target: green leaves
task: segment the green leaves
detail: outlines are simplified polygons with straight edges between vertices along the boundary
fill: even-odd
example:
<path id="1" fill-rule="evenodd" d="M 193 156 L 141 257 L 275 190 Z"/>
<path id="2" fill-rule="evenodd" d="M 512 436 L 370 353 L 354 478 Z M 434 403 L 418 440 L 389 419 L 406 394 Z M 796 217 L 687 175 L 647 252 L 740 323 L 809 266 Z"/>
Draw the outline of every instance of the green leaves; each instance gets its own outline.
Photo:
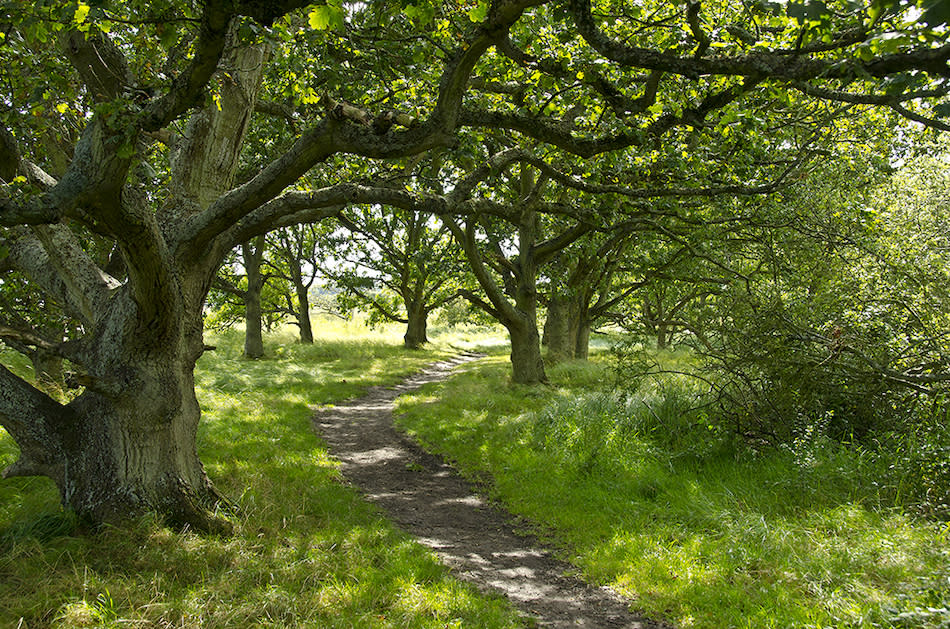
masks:
<path id="1" fill-rule="evenodd" d="M 830 12 L 827 6 L 822 0 L 814 0 L 805 3 L 789 2 L 786 8 L 787 15 L 795 19 L 801 24 L 810 21 L 817 21 Z"/>
<path id="2" fill-rule="evenodd" d="M 467 13 L 470 20 L 476 23 L 483 22 L 487 17 L 489 5 L 487 0 L 480 0 L 472 9 L 470 9 Z"/>
<path id="3" fill-rule="evenodd" d="M 91 7 L 84 2 L 80 1 L 77 5 L 73 18 L 73 22 L 78 25 L 81 25 L 85 23 L 90 11 Z"/>
<path id="4" fill-rule="evenodd" d="M 422 25 L 426 25 L 432 22 L 435 16 L 435 7 L 430 3 L 424 1 L 419 3 L 406 5 L 403 9 L 403 13 L 412 20 Z"/>
<path id="5" fill-rule="evenodd" d="M 344 11 L 342 7 L 342 0 L 331 0 L 330 4 L 316 6 L 308 13 L 308 22 L 310 27 L 315 30 L 330 30 L 341 31 L 344 27 Z"/>

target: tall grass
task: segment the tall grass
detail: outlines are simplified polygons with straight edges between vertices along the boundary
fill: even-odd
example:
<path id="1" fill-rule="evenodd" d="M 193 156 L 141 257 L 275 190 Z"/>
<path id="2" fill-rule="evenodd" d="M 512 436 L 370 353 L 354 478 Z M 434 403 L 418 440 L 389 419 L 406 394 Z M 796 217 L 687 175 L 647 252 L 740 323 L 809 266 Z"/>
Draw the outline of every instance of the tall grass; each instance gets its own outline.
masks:
<path id="1" fill-rule="evenodd" d="M 916 518 L 902 511 L 890 493 L 875 485 L 874 467 L 861 452 L 818 439 L 784 450 L 743 448 L 705 422 L 704 411 L 690 382 L 673 379 L 641 387 L 635 395 L 617 395 L 606 364 L 566 364 L 550 371 L 551 387 L 533 389 L 507 384 L 504 359 L 488 359 L 445 384 L 432 385 L 399 402 L 400 425 L 451 460 L 554 543 L 592 582 L 611 584 L 650 614 L 668 619 L 680 627 L 950 627 L 950 525 Z"/>
<path id="2" fill-rule="evenodd" d="M 125 527 L 83 531 L 60 507 L 52 484 L 42 479 L 0 480 L 0 627 L 370 627 L 517 627 L 522 622 L 503 600 L 488 598 L 450 577 L 430 553 L 391 526 L 341 481 L 336 464 L 310 429 L 312 408 L 357 396 L 368 386 L 393 382 L 446 353 L 445 349 L 403 351 L 399 329 L 378 333 L 359 326 L 327 321 L 322 327 L 325 336 L 311 347 L 294 343 L 291 330 L 267 338 L 266 358 L 251 362 L 240 358 L 241 334 L 225 334 L 211 341 L 219 347 L 201 359 L 196 376 L 203 417 L 198 442 L 200 455 L 218 488 L 237 503 L 236 535 L 226 539 L 170 530 L 148 517 Z M 17 457 L 13 441 L 0 430 L 0 468 Z"/>

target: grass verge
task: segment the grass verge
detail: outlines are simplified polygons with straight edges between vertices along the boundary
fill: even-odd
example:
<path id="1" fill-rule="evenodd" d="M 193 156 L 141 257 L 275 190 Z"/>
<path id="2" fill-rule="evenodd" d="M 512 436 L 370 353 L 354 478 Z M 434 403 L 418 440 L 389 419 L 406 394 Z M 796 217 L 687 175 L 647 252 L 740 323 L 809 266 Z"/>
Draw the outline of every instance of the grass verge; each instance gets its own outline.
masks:
<path id="1" fill-rule="evenodd" d="M 5 627 L 341 627 L 519 627 L 522 622 L 503 600 L 488 598 L 450 577 L 430 553 L 387 523 L 351 489 L 340 483 L 338 469 L 309 427 L 312 407 L 356 397 L 368 386 L 394 382 L 423 365 L 448 354 L 444 345 L 423 351 L 403 351 L 397 331 L 384 338 L 343 324 L 325 322 L 326 338 L 311 346 L 295 344 L 289 334 L 267 339 L 268 355 L 261 361 L 242 361 L 238 333 L 212 339 L 219 349 L 202 358 L 196 375 L 203 416 L 198 449 L 212 479 L 240 508 L 235 535 L 227 539 L 171 531 L 148 517 L 128 527 L 79 532 L 69 515 L 60 510 L 55 489 L 43 478 L 0 480 L 0 626 Z M 0 469 L 13 462 L 17 451 L 11 439 L 0 429 Z"/>
<path id="2" fill-rule="evenodd" d="M 679 627 L 729 628 L 805 627 L 950 627 L 950 525 L 914 519 L 880 501 L 855 452 L 831 446 L 753 454 L 723 445 L 714 448 L 694 431 L 680 430 L 677 397 L 622 399 L 606 391 L 611 378 L 604 363 L 568 364 L 549 370 L 552 385 L 532 388 L 506 384 L 509 368 L 503 356 L 483 360 L 447 382 L 431 385 L 398 401 L 398 424 L 434 451 L 445 455 L 513 512 L 528 519 L 592 582 L 612 585 L 648 614 L 669 620 Z"/>

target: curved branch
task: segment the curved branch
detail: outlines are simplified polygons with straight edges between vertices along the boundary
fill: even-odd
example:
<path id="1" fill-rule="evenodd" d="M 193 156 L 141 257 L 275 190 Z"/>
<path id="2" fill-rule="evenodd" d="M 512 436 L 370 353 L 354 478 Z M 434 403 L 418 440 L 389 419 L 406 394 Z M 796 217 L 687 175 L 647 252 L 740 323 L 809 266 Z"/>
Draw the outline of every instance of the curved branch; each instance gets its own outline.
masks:
<path id="1" fill-rule="evenodd" d="M 401 189 L 374 187 L 357 184 L 340 184 L 309 192 L 289 192 L 263 205 L 236 223 L 222 235 L 221 241 L 225 246 L 229 243 L 236 244 L 254 235 L 301 222 L 313 222 L 336 215 L 346 206 L 352 204 L 381 204 L 409 210 L 440 214 L 446 212 L 446 200 L 439 196 L 414 193 Z"/>
<path id="2" fill-rule="evenodd" d="M 35 228 L 36 234 L 23 233 L 11 244 L 10 257 L 12 263 L 40 286 L 50 296 L 75 317 L 91 328 L 110 310 L 109 296 L 120 286 L 116 280 L 99 269 L 76 241 L 68 228 L 59 224 Z"/>
<path id="3" fill-rule="evenodd" d="M 922 90 L 891 95 L 862 94 L 822 88 L 801 82 L 796 82 L 791 85 L 806 94 L 820 99 L 857 104 L 864 104 L 889 107 L 903 117 L 920 123 L 926 126 L 950 132 L 950 124 L 936 119 L 930 118 L 909 110 L 900 103 L 923 98 L 935 98 L 947 95 L 947 90 Z"/>
<path id="4" fill-rule="evenodd" d="M 937 76 L 950 78 L 950 43 L 936 48 L 927 48 L 875 58 L 868 61 L 859 61 L 853 58 L 842 61 L 825 57 L 810 58 L 797 55 L 793 56 L 774 52 L 757 52 L 737 57 L 687 57 L 623 44 L 611 39 L 600 30 L 592 17 L 590 0 L 569 0 L 569 7 L 579 32 L 589 45 L 605 57 L 621 65 L 664 71 L 692 78 L 709 75 L 743 76 L 758 79 L 771 78 L 791 81 L 817 79 L 856 79 L 866 77 L 883 78 L 903 72 L 924 71 Z M 838 41 L 835 49 L 842 49 L 855 43 L 852 37 Z"/>
<path id="5" fill-rule="evenodd" d="M 217 68 L 225 47 L 229 25 L 233 16 L 233 3 L 226 0 L 206 0 L 201 17 L 199 36 L 195 44 L 195 53 L 188 68 L 174 79 L 170 88 L 163 96 L 150 102 L 140 115 L 140 128 L 145 132 L 155 132 L 165 127 L 173 120 L 190 108 L 203 96 L 206 86 Z"/>
<path id="6" fill-rule="evenodd" d="M 81 364 L 81 357 L 75 349 L 75 344 L 68 342 L 55 342 L 39 334 L 35 330 L 9 326 L 0 322 L 0 340 L 13 342 L 22 346 L 31 346 L 58 357 Z"/>
<path id="7" fill-rule="evenodd" d="M 71 63 L 75 67 L 93 99 L 98 102 L 106 102 L 116 99 L 134 86 L 134 79 L 124 54 L 108 37 L 99 32 L 81 32 L 74 29 L 63 35 L 61 39 L 63 48 Z"/>
<path id="8" fill-rule="evenodd" d="M 63 435 L 78 424 L 70 408 L 60 404 L 25 381 L 0 364 L 0 424 L 13 438 L 20 449 L 20 458 L 2 473 L 4 477 L 39 475 L 47 476 L 59 482 L 63 480 L 63 466 L 66 459 L 63 449 Z"/>
<path id="9" fill-rule="evenodd" d="M 480 299 L 469 291 L 465 290 L 459 291 L 462 296 L 501 322 L 520 321 L 519 313 L 500 290 L 491 277 L 475 241 L 474 228 L 470 220 L 463 228 L 451 218 L 441 216 L 442 220 L 462 247 L 473 273 L 489 300 L 489 304 Z"/>

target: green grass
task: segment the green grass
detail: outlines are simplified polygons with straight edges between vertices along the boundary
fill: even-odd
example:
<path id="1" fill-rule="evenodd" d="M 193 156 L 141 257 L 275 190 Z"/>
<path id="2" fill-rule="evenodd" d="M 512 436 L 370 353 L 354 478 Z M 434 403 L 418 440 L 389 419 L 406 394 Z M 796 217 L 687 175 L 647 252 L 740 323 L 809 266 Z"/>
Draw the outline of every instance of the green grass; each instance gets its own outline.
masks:
<path id="1" fill-rule="evenodd" d="M 507 384 L 508 366 L 503 356 L 486 359 L 444 384 L 431 385 L 399 401 L 399 424 L 432 449 L 448 457 L 512 511 L 526 518 L 594 583 L 612 585 L 650 615 L 672 621 L 679 627 L 949 627 L 950 619 L 950 525 L 913 519 L 887 504 L 862 465 L 859 453 L 828 444 L 755 454 L 735 448 L 712 432 L 675 392 L 646 390 L 627 400 L 605 392 L 613 382 L 605 364 L 566 364 L 550 370 L 551 387 L 529 388 Z"/>
<path id="2" fill-rule="evenodd" d="M 518 627 L 523 623 L 506 602 L 484 596 L 452 578 L 431 553 L 395 529 L 340 480 L 337 466 L 309 427 L 313 407 L 356 397 L 369 386 L 394 382 L 424 364 L 448 354 L 445 343 L 423 351 L 403 351 L 398 330 L 383 334 L 328 320 L 321 326 L 327 336 L 312 346 L 294 344 L 290 332 L 268 338 L 266 359 L 251 362 L 240 358 L 241 335 L 234 333 L 211 339 L 219 348 L 201 359 L 196 375 L 203 420 L 198 440 L 200 454 L 216 486 L 239 505 L 235 536 L 226 539 L 170 530 L 149 517 L 126 527 L 90 531 L 76 530 L 74 520 L 60 510 L 53 484 L 41 478 L 0 480 L 0 627 L 387 627 Z M 11 439 L 0 429 L 0 468 L 14 462 L 17 450 Z"/>

